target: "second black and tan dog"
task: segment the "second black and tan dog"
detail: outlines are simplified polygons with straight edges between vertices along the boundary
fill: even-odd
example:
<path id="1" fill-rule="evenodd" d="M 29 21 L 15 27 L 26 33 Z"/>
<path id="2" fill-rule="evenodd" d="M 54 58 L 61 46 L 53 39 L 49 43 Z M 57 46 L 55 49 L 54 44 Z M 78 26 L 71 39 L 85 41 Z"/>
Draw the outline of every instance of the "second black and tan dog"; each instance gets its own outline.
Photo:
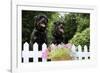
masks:
<path id="1" fill-rule="evenodd" d="M 63 43 L 64 43 L 64 22 L 59 21 L 55 21 L 57 22 L 54 22 L 54 26 L 53 35 L 53 39 L 52 43 L 56 44 L 57 45 Z"/>

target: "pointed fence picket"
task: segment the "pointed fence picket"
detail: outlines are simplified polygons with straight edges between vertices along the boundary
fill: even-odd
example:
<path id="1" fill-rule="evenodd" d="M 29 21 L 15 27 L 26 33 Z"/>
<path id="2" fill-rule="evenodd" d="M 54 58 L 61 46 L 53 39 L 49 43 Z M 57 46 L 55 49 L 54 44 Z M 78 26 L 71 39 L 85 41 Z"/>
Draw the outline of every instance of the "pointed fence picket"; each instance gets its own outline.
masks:
<path id="1" fill-rule="evenodd" d="M 39 62 L 39 59 L 41 59 L 41 62 L 47 62 L 47 59 L 45 55 L 43 58 L 43 52 L 44 54 L 47 48 L 47 45 L 44 43 L 42 46 L 42 50 L 40 51 L 38 51 L 38 44 L 36 43 L 33 44 L 33 51 L 29 51 L 29 45 L 26 41 L 23 46 L 22 55 L 22 62 L 24 63 L 35 62 Z M 81 45 L 75 46 L 76 45 L 72 45 L 71 52 L 72 50 L 72 55 L 73 55 L 75 60 L 85 60 L 83 59 L 87 60 L 90 59 L 90 51 L 88 51 L 89 49 L 85 44 L 83 48 Z"/>

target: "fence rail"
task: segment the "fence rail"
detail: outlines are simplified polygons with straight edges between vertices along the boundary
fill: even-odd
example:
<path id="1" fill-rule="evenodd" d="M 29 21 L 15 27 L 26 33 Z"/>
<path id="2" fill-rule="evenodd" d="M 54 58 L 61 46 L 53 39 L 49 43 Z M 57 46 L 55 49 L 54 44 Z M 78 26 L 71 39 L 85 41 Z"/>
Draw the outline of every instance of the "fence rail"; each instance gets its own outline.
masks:
<path id="1" fill-rule="evenodd" d="M 22 55 L 22 61 L 23 63 L 36 62 L 47 62 L 48 60 L 48 59 L 42 57 L 42 53 L 47 49 L 47 45 L 44 43 L 42 46 L 42 50 L 40 51 L 38 51 L 38 44 L 36 43 L 33 44 L 33 51 L 29 51 L 29 45 L 26 41 L 23 46 Z M 85 45 L 83 48 L 81 45 L 77 46 L 73 45 L 71 49 L 72 51 L 72 55 L 74 55 L 75 60 L 86 60 L 90 59 L 90 49 Z M 49 61 L 50 61 L 51 60 L 49 60 Z"/>

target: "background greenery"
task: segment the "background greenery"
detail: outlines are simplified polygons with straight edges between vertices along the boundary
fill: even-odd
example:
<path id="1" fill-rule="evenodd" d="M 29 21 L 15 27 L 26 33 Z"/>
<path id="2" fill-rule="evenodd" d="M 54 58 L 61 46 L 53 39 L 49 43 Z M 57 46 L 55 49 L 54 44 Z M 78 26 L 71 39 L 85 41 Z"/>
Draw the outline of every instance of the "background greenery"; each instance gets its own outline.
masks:
<path id="1" fill-rule="evenodd" d="M 67 13 L 63 12 L 49 12 L 45 11 L 47 12 L 43 11 L 29 11 L 23 10 L 22 13 L 22 43 L 27 42 L 29 43 L 30 41 L 30 37 L 32 32 L 34 28 L 34 16 L 38 15 L 39 14 L 44 14 L 48 17 L 48 21 L 49 20 L 47 29 L 48 35 L 48 42 L 51 43 L 52 37 L 53 39 L 52 34 L 54 25 L 53 22 L 58 21 L 64 21 L 65 25 L 64 23 L 64 28 L 65 34 L 64 32 L 65 37 L 64 41 L 66 42 L 64 43 L 69 43 L 67 42 L 77 45 L 81 44 L 79 45 L 89 45 L 90 43 L 90 14 L 88 13 L 69 13 L 65 12 Z"/>

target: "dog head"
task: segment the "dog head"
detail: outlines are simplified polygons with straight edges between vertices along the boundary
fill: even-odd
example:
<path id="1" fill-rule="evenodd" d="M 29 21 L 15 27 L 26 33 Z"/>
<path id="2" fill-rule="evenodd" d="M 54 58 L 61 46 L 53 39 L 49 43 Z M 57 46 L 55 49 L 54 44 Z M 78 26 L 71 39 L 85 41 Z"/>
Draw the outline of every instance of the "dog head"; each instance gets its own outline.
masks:
<path id="1" fill-rule="evenodd" d="M 54 22 L 54 29 L 56 34 L 62 35 L 64 32 L 64 22 L 58 21 L 56 22 Z"/>
<path id="2" fill-rule="evenodd" d="M 45 31 L 46 27 L 47 27 L 48 19 L 46 15 L 39 15 L 35 16 L 34 20 L 35 19 L 34 23 L 37 30 L 41 31 Z"/>

